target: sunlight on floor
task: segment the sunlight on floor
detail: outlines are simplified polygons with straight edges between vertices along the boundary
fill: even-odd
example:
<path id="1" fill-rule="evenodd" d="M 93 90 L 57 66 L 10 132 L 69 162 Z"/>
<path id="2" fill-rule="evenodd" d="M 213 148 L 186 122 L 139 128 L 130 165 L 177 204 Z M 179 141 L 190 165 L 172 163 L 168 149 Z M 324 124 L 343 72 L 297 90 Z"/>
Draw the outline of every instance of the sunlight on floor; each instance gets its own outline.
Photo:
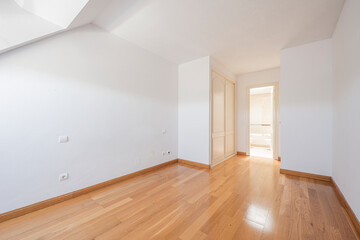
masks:
<path id="1" fill-rule="evenodd" d="M 271 149 L 270 148 L 258 147 L 253 147 L 253 145 L 250 149 L 250 154 L 251 156 L 255 156 L 267 158 L 271 158 L 271 159 L 273 158 L 273 154 Z"/>

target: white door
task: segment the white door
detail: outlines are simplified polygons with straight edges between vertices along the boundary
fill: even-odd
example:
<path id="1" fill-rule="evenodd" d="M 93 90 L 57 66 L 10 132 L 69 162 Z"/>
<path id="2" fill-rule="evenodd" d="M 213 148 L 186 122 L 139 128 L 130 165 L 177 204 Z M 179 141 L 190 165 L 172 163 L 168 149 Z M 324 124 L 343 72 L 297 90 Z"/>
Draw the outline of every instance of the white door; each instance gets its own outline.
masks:
<path id="1" fill-rule="evenodd" d="M 225 102 L 225 132 L 226 136 L 225 137 L 225 157 L 229 157 L 231 155 L 235 153 L 235 84 L 229 81 L 226 82 L 225 97 L 226 101 Z"/>
<path id="2" fill-rule="evenodd" d="M 235 83 L 227 79 L 213 71 L 212 74 L 212 132 L 211 136 L 212 150 L 212 164 L 218 163 L 222 161 L 235 153 Z"/>
<path id="3" fill-rule="evenodd" d="M 212 151 L 212 164 L 215 164 L 223 160 L 225 155 L 225 116 L 225 79 L 219 75 L 213 72 L 212 77 L 212 87 L 213 91 L 212 96 Z"/>

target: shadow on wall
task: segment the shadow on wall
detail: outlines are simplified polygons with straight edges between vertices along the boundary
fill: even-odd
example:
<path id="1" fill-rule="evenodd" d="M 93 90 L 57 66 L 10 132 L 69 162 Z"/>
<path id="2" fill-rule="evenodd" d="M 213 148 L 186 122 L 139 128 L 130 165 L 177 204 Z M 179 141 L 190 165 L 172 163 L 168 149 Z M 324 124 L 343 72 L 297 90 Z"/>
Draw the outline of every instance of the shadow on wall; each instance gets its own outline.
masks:
<path id="1" fill-rule="evenodd" d="M 4 58 L 8 62 L 16 59 L 16 65 L 8 68 L 6 72 L 7 78 L 12 78 L 12 72 L 16 78 L 21 74 L 23 79 L 49 84 L 68 82 L 74 84 L 106 88 L 111 91 L 121 91 L 127 95 L 136 95 L 141 98 L 146 97 L 153 101 L 157 99 L 161 101 L 170 97 L 169 91 L 165 90 L 171 86 L 162 80 L 166 71 L 169 78 L 177 78 L 176 72 L 177 66 L 159 57 L 157 62 L 153 60 L 155 55 L 137 47 L 94 26 L 87 26 L 49 38 L 33 44 L 4 54 L 0 56 L 0 63 Z M 149 80 L 154 78 L 164 82 L 164 90 L 159 95 L 159 86 Z M 161 67 L 159 65 L 167 65 L 167 68 Z M 21 58 L 17 57 L 21 53 Z M 139 79 L 144 79 L 144 81 L 139 81 Z"/>
<path id="2" fill-rule="evenodd" d="M 4 212 L 92 185 L 177 158 L 177 66 L 143 49 L 139 48 L 91 25 L 83 28 L 76 29 L 25 47 L 0 55 L 0 146 L 6 146 L 0 150 L 0 159 L 3 171 L 0 175 L 0 182 L 6 182 L 10 184 L 0 184 L 0 192 L 6 194 L 0 205 L 0 212 Z M 62 135 L 69 136 L 70 142 L 60 145 L 57 138 Z M 58 176 L 67 171 L 70 177 L 67 181 L 59 182 Z M 163 151 L 172 151 L 164 157 Z"/>

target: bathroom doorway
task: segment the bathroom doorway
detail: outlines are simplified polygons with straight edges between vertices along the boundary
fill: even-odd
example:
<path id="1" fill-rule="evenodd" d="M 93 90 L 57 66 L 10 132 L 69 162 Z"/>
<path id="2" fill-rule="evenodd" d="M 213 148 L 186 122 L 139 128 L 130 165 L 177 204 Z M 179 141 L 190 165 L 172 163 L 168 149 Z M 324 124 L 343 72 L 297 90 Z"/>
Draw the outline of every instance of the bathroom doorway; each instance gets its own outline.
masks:
<path id="1" fill-rule="evenodd" d="M 248 88 L 248 155 L 273 159 L 278 159 L 278 128 L 277 91 L 277 83 L 251 87 Z"/>

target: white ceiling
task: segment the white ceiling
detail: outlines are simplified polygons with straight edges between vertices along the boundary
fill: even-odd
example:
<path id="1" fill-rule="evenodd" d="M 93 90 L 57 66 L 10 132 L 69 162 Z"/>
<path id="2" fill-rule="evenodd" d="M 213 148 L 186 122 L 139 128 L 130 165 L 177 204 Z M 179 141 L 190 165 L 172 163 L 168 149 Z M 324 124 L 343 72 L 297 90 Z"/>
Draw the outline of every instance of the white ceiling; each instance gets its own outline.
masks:
<path id="1" fill-rule="evenodd" d="M 111 0 L 0 0 L 0 54 L 13 49 L 73 28 L 90 23 L 94 20 L 109 2 Z"/>
<path id="2" fill-rule="evenodd" d="M 234 74 L 239 74 L 272 68 L 280 66 L 280 49 L 324 39 L 331 37 L 345 0 L 0 0 L 0 53 L 4 52 L 50 35 L 92 22 L 106 30 L 165 58 L 176 63 L 181 63 L 209 55 L 220 64 L 225 66 Z"/>
<path id="3" fill-rule="evenodd" d="M 12 0 L 0 0 L 0 53 L 7 49 L 10 49 L 21 44 L 47 35 L 54 32 L 60 31 L 61 27 L 58 26 L 45 20 L 26 11 L 20 7 Z"/>
<path id="4" fill-rule="evenodd" d="M 29 12 L 57 25 L 62 26 L 60 27 L 66 28 L 70 25 L 73 20 L 85 6 L 89 0 L 14 0 L 18 5 Z"/>
<path id="5" fill-rule="evenodd" d="M 125 39 L 177 63 L 182 63 L 200 57 L 209 55 L 224 65 L 235 74 L 239 74 L 277 67 L 280 65 L 280 53 L 281 49 L 324 39 L 331 37 L 345 0 L 115 0 L 95 19 L 95 24 Z"/>

